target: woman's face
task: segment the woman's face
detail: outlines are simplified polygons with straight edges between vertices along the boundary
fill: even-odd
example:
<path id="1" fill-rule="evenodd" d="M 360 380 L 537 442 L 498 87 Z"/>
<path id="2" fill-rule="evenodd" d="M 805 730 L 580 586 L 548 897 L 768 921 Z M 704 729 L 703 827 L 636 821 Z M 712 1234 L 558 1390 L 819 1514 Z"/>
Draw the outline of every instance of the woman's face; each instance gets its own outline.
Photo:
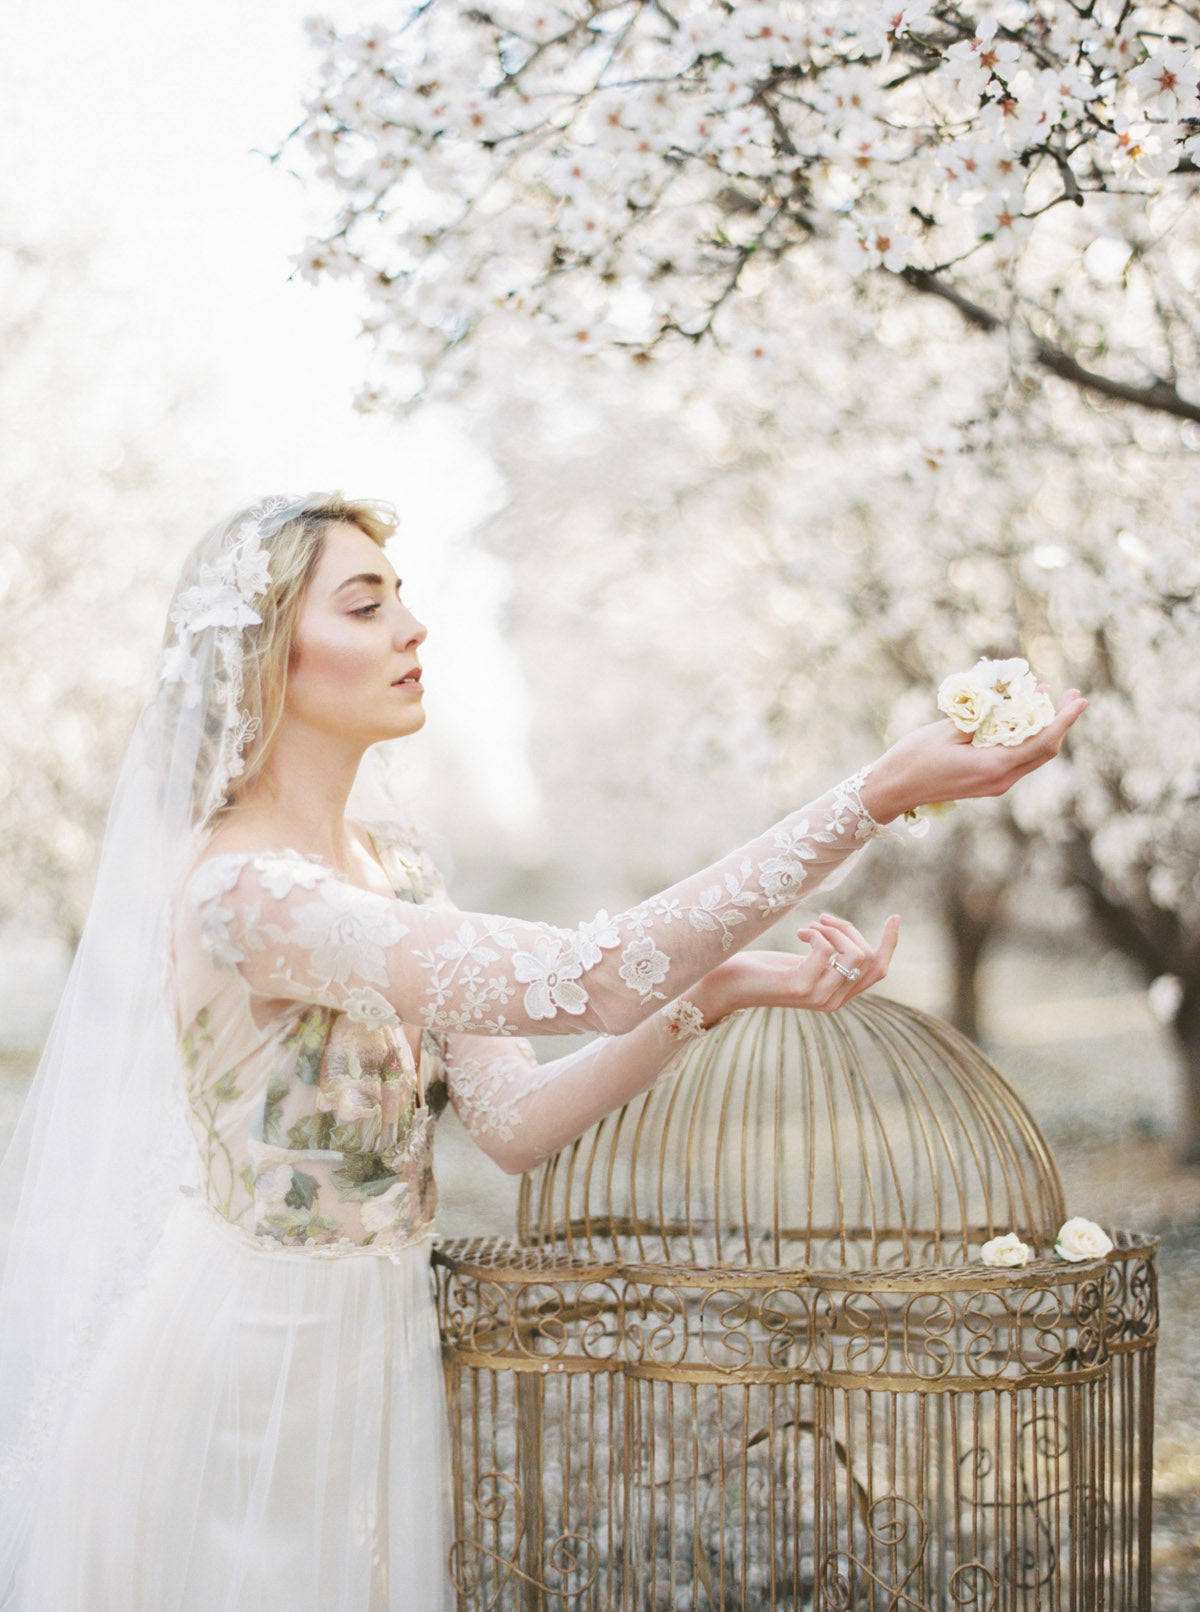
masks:
<path id="1" fill-rule="evenodd" d="M 294 631 L 284 705 L 284 718 L 314 733 L 368 744 L 409 734 L 423 726 L 425 719 L 418 649 L 427 631 L 400 599 L 400 581 L 381 548 L 357 526 L 338 521 L 327 529 L 322 555 L 301 604 Z"/>

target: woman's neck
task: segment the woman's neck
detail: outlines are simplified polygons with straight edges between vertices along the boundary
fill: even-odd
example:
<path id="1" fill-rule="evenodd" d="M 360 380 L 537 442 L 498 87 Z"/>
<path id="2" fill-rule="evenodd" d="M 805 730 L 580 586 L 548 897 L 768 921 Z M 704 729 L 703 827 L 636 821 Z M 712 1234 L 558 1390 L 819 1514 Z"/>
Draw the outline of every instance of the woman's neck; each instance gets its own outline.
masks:
<path id="1" fill-rule="evenodd" d="M 339 743 L 321 735 L 322 742 L 284 725 L 275 735 L 264 767 L 227 813 L 222 839 L 241 839 L 248 835 L 273 845 L 318 854 L 332 867 L 346 869 L 352 862 L 356 841 L 346 826 L 347 803 L 365 747 L 349 742 Z"/>

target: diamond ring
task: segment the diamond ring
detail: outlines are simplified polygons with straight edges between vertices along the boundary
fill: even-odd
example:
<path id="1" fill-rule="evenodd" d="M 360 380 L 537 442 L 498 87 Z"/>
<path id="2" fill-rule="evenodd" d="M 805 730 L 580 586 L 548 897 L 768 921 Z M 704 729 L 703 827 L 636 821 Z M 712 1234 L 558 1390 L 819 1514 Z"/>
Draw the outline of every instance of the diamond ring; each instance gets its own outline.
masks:
<path id="1" fill-rule="evenodd" d="M 830 960 L 830 965 L 850 983 L 856 983 L 861 977 L 861 971 L 858 967 L 847 968 L 838 957 L 834 956 Z"/>

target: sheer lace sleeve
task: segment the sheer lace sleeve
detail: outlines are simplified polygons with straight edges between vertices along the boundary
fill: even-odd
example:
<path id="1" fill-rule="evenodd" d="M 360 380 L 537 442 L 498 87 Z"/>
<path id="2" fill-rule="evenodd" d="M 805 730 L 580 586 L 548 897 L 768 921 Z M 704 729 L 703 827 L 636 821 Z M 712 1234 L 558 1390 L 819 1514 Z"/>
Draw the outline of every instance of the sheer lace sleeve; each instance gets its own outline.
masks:
<path id="1" fill-rule="evenodd" d="M 576 929 L 390 899 L 342 881 L 319 863 L 292 852 L 220 855 L 200 864 L 187 889 L 200 943 L 217 965 L 238 970 L 252 992 L 266 999 L 322 1003 L 373 1025 L 394 1019 L 440 1031 L 479 1035 L 631 1031 L 733 950 L 758 936 L 877 830 L 860 801 L 861 773 L 701 872 L 613 918 L 604 912 Z"/>
<path id="2" fill-rule="evenodd" d="M 445 1072 L 450 1099 L 460 1119 L 481 1149 L 512 1174 L 528 1170 L 581 1134 L 606 1113 L 628 1101 L 660 1077 L 679 1050 L 678 1032 L 670 1029 L 671 1005 L 622 1036 L 602 1036 L 567 1054 L 540 1064 L 529 1042 L 522 1037 L 454 1035 L 445 1036 Z M 370 825 L 370 836 L 377 846 L 398 886 L 404 870 L 412 870 L 422 902 L 445 909 L 455 909 L 440 872 L 416 834 L 398 832 L 393 824 Z"/>
<path id="3" fill-rule="evenodd" d="M 656 1012 L 630 1033 L 600 1037 L 565 1056 L 539 1064 L 527 1041 L 467 1036 L 447 1037 L 446 1076 L 451 1101 L 462 1123 L 482 1150 L 511 1174 L 528 1170 L 576 1138 L 604 1115 L 627 1102 L 654 1083 L 670 1065 L 681 1045 L 670 1033 L 665 1011 Z"/>

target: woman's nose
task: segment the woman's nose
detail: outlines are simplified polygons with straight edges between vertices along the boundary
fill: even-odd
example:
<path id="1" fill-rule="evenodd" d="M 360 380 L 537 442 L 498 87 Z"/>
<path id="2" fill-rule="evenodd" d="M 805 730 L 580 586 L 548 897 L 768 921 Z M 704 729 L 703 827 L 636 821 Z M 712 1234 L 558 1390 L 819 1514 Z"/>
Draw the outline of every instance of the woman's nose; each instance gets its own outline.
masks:
<path id="1" fill-rule="evenodd" d="M 397 643 L 403 647 L 418 645 L 426 639 L 428 629 L 411 611 L 404 609 L 397 622 L 396 635 Z"/>

